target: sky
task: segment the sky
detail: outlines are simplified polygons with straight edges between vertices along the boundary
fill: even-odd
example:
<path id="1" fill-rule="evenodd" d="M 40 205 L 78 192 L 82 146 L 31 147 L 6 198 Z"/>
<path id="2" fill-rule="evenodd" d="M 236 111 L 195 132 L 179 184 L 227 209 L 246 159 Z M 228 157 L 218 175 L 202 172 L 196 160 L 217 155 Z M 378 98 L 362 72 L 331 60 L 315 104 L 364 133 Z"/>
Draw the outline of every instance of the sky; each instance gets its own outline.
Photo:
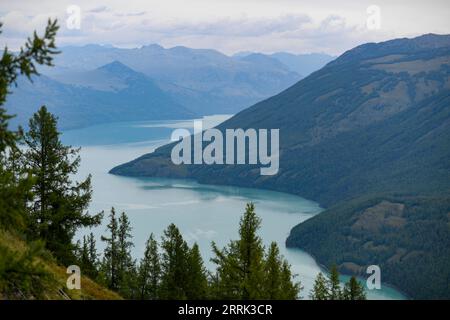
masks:
<path id="1" fill-rule="evenodd" d="M 446 0 L 370 0 L 308 0 L 130 0 L 0 0 L 0 20 L 3 24 L 0 45 L 16 50 L 34 30 L 42 31 L 48 18 L 58 18 L 61 26 L 57 39 L 58 46 L 72 45 L 101 44 L 130 48 L 157 43 L 165 47 L 182 46 L 215 49 L 229 55 L 242 51 L 270 53 L 282 51 L 296 53 L 322 52 L 333 55 L 338 55 L 360 44 L 387 40 L 402 37 L 412 37 L 427 33 L 450 34 L 450 1 Z"/>

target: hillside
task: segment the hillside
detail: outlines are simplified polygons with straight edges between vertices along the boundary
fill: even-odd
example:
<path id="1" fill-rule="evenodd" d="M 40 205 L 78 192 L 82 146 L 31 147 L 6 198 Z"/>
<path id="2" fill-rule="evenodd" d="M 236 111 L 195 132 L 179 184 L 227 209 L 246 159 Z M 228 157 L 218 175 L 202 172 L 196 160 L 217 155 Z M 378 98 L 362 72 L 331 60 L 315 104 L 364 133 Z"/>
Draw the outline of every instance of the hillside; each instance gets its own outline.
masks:
<path id="1" fill-rule="evenodd" d="M 71 84 L 61 82 L 45 76 L 35 77 L 32 83 L 23 78 L 19 79 L 19 85 L 13 88 L 6 106 L 11 112 L 17 115 L 10 123 L 14 124 L 26 125 L 29 118 L 41 105 L 46 105 L 51 112 L 58 116 L 61 129 L 67 129 L 100 123 L 124 121 L 173 119 L 175 117 L 181 119 L 192 118 L 197 115 L 176 102 L 156 85 L 153 80 L 141 73 L 137 72 L 117 61 L 115 61 L 91 71 L 66 75 L 66 81 L 70 80 Z"/>
<path id="2" fill-rule="evenodd" d="M 218 128 L 280 128 L 280 170 L 276 176 L 260 176 L 256 166 L 174 166 L 170 161 L 170 145 L 110 170 L 113 174 L 138 176 L 189 177 L 203 183 L 226 184 L 271 189 L 293 193 L 318 201 L 329 210 L 293 229 L 286 244 L 307 249 L 323 263 L 337 262 L 343 271 L 359 273 L 365 265 L 380 264 L 384 280 L 398 286 L 412 297 L 439 298 L 450 297 L 448 281 L 450 277 L 447 260 L 450 246 L 448 222 L 450 177 L 450 37 L 430 34 L 412 39 L 399 39 L 376 44 L 366 44 L 350 50 L 331 63 L 286 90 L 243 111 L 224 123 Z M 373 228 L 360 228 L 363 222 L 355 223 L 366 211 Z M 411 269 L 408 273 L 403 272 L 406 266 Z"/>
<path id="3" fill-rule="evenodd" d="M 239 52 L 232 56 L 238 59 L 244 59 L 255 55 L 259 56 L 263 56 L 267 59 L 275 60 L 285 66 L 290 70 L 296 72 L 304 77 L 307 76 L 313 72 L 318 70 L 333 60 L 335 57 L 322 53 L 296 54 L 285 52 L 278 52 L 271 54 L 258 54 L 250 52 Z"/>
<path id="4" fill-rule="evenodd" d="M 86 277 L 81 275 L 81 290 L 71 290 L 67 289 L 66 283 L 68 276 L 65 268 L 57 264 L 49 252 L 42 248 L 37 244 L 31 246 L 24 241 L 17 235 L 12 232 L 4 231 L 0 231 L 0 300 L 7 299 L 43 299 L 62 300 L 77 299 L 89 300 L 94 299 L 98 300 L 121 299 L 119 295 L 105 288 Z"/>

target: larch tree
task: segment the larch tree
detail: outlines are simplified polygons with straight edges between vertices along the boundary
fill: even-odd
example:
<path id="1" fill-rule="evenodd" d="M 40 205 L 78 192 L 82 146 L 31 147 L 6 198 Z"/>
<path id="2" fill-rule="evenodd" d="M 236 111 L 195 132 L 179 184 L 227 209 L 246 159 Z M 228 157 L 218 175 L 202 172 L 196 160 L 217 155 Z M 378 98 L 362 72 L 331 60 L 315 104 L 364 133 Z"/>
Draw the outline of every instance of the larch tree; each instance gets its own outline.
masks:
<path id="1" fill-rule="evenodd" d="M 118 264 L 120 260 L 119 252 L 118 237 L 118 223 L 115 210 L 114 208 L 111 208 L 111 212 L 109 216 L 110 220 L 107 226 L 107 230 L 109 234 L 106 236 L 102 236 L 100 239 L 106 243 L 101 270 L 102 270 L 104 281 L 109 288 L 113 290 L 117 290 L 119 286 L 118 275 Z"/>
<path id="2" fill-rule="evenodd" d="M 187 244 L 184 240 L 178 228 L 172 223 L 164 232 L 161 245 L 162 249 L 162 259 L 161 266 L 162 272 L 161 281 L 160 298 L 162 299 L 177 300 L 188 299 L 187 293 L 189 282 L 188 264 L 189 248 Z"/>
<path id="3" fill-rule="evenodd" d="M 32 237 L 44 239 L 47 247 L 51 250 L 61 262 L 68 264 L 74 261 L 74 247 L 72 240 L 77 229 L 96 225 L 100 223 L 102 214 L 91 215 L 86 211 L 90 202 L 92 192 L 90 175 L 83 182 L 72 181 L 72 176 L 77 173 L 80 162 L 79 150 L 63 145 L 60 139 L 60 133 L 57 129 L 57 119 L 43 106 L 33 116 L 29 122 L 29 130 L 25 135 L 26 150 L 24 156 L 25 167 L 30 171 L 34 179 L 31 191 L 33 195 L 32 207 L 30 209 L 30 226 L 29 230 Z"/>
<path id="4" fill-rule="evenodd" d="M 355 276 L 352 276 L 349 280 L 345 285 L 343 291 L 343 299 L 346 300 L 366 300 L 366 294 L 363 285 L 359 283 Z"/>
<path id="5" fill-rule="evenodd" d="M 17 180 L 18 174 L 11 165 L 8 165 L 10 153 L 17 150 L 16 146 L 22 135 L 22 129 L 14 131 L 9 128 L 9 122 L 13 116 L 9 115 L 4 106 L 7 96 L 10 92 L 11 87 L 16 85 L 18 76 L 22 75 L 31 80 L 32 76 L 39 75 L 37 69 L 37 65 L 42 65 L 53 66 L 52 62 L 54 57 L 58 52 L 56 48 L 55 39 L 58 28 L 57 21 L 48 20 L 44 35 L 41 37 L 35 32 L 27 41 L 24 46 L 19 49 L 18 53 L 14 53 L 5 47 L 0 57 L 0 228 L 5 228 L 16 229 L 22 231 L 26 229 L 27 223 L 26 204 L 30 199 L 29 191 L 31 187 L 31 182 L 28 176 L 24 176 Z M 0 35 L 2 32 L 2 23 L 0 23 Z"/>
<path id="6" fill-rule="evenodd" d="M 154 238 L 152 233 L 146 243 L 146 247 L 145 251 L 144 256 L 140 262 L 138 272 L 138 287 L 140 296 L 138 297 L 142 300 L 153 300 L 158 299 L 159 295 L 159 288 L 161 280 L 161 266 L 160 257 L 158 249 L 158 242 Z"/>
<path id="7" fill-rule="evenodd" d="M 320 271 L 315 280 L 313 288 L 310 294 L 310 298 L 313 300 L 328 300 L 330 295 L 328 289 L 328 285 L 326 277 L 325 277 Z"/>
<path id="8" fill-rule="evenodd" d="M 205 299 L 208 297 L 208 282 L 206 269 L 205 269 L 198 245 L 195 243 L 188 253 L 188 274 L 189 274 L 187 290 L 186 294 L 188 299 L 196 300 Z"/>

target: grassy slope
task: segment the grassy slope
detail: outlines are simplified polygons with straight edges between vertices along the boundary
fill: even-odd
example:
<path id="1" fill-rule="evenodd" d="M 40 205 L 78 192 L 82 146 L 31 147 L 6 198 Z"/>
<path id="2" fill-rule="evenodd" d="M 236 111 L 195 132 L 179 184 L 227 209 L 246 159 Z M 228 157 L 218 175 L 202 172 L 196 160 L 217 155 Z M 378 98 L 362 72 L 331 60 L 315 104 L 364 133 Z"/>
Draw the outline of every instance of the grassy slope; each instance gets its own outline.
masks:
<path id="1" fill-rule="evenodd" d="M 96 283 L 87 277 L 82 276 L 81 281 L 81 290 L 68 290 L 66 286 L 66 282 L 68 275 L 65 267 L 58 265 L 48 252 L 32 244 L 30 245 L 23 241 L 19 236 L 7 231 L 0 231 L 0 299 L 97 299 L 101 300 L 118 299 L 122 299 L 119 295 L 107 289 Z M 29 259 L 26 257 L 33 251 L 33 257 Z"/>

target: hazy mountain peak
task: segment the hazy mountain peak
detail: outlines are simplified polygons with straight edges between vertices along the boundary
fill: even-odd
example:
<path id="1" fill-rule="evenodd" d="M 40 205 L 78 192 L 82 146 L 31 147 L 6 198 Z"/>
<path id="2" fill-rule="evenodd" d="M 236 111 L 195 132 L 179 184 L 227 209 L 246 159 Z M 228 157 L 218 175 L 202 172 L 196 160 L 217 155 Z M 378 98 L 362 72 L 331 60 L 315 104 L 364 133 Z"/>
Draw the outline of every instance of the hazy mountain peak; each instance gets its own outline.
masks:
<path id="1" fill-rule="evenodd" d="M 140 48 L 143 49 L 147 49 L 162 50 L 166 50 L 161 45 L 154 43 L 153 44 L 145 45 Z"/>
<path id="2" fill-rule="evenodd" d="M 113 62 L 106 64 L 96 69 L 98 70 L 110 72 L 115 73 L 125 74 L 134 73 L 138 73 L 132 69 L 121 62 L 117 60 L 114 60 Z"/>

